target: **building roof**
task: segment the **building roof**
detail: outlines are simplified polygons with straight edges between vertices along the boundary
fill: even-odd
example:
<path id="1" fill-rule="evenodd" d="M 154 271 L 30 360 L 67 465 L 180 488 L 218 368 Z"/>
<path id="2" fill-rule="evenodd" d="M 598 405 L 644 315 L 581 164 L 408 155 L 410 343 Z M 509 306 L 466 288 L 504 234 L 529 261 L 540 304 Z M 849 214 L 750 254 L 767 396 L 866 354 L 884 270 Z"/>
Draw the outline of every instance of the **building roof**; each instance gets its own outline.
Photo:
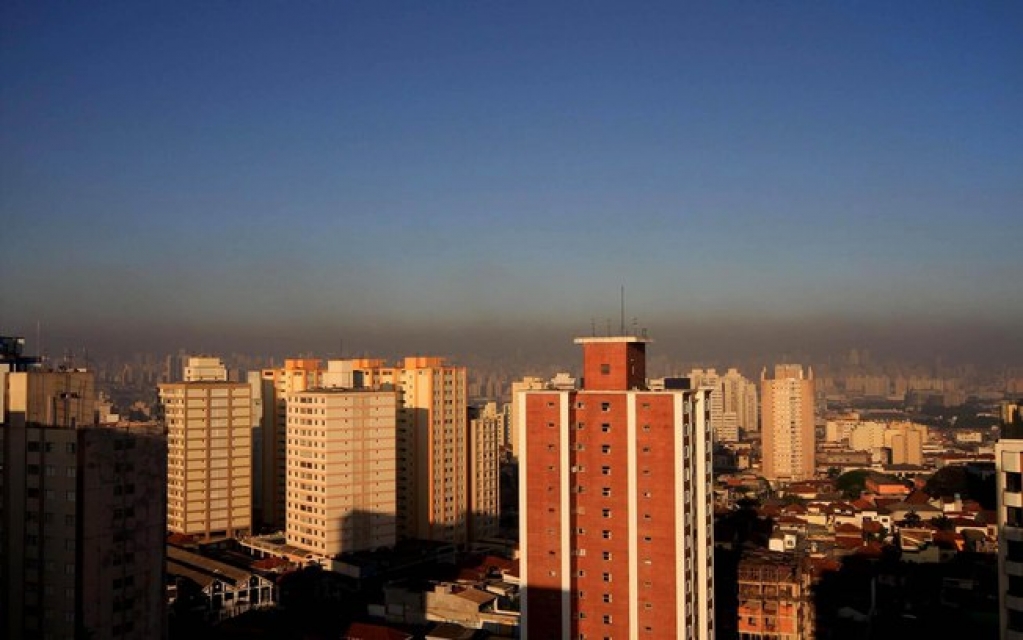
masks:
<path id="1" fill-rule="evenodd" d="M 475 634 L 474 630 L 465 628 L 457 624 L 444 622 L 439 624 L 426 634 L 426 638 L 430 640 L 468 640 Z"/>
<path id="2" fill-rule="evenodd" d="M 189 551 L 168 544 L 167 549 L 167 570 L 169 574 L 187 577 L 203 587 L 207 586 L 215 580 L 233 584 L 238 584 L 248 579 L 252 574 L 247 571 Z"/>
<path id="3" fill-rule="evenodd" d="M 405 632 L 382 625 L 367 623 L 357 622 L 351 624 L 346 632 L 342 634 L 341 640 L 411 640 L 413 636 Z"/>
<path id="4" fill-rule="evenodd" d="M 482 605 L 490 602 L 496 599 L 496 595 L 473 588 L 462 590 L 453 594 L 458 597 L 474 603 L 478 605 Z"/>

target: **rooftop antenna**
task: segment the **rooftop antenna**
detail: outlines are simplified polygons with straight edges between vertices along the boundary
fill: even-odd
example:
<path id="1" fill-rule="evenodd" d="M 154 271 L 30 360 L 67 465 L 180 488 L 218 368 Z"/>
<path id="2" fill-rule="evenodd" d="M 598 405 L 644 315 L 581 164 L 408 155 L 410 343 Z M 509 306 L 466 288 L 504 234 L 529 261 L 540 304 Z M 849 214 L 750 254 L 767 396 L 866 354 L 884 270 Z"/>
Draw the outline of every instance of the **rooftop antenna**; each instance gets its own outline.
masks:
<path id="1" fill-rule="evenodd" d="M 621 300 L 620 319 L 620 335 L 625 336 L 625 288 L 623 284 L 621 287 L 620 300 Z"/>

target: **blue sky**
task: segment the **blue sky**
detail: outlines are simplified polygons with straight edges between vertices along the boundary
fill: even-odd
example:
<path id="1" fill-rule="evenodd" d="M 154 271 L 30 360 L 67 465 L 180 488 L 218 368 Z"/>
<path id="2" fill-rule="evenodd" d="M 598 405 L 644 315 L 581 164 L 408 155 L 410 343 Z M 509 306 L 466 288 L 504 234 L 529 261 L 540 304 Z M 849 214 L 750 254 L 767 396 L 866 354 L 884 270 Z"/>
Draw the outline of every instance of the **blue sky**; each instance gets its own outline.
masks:
<path id="1" fill-rule="evenodd" d="M 0 321 L 4 332 L 31 333 L 37 321 L 80 343 L 110 332 L 206 340 L 237 332 L 272 340 L 287 333 L 418 336 L 439 332 L 481 327 L 588 328 L 592 319 L 617 315 L 619 286 L 626 285 L 631 315 L 665 332 L 679 326 L 823 323 L 881 327 L 924 322 L 958 328 L 1023 325 L 1023 5 L 1017 2 L 724 2 L 720 3 L 492 2 L 310 2 L 84 3 L 10 1 L 0 8 Z"/>

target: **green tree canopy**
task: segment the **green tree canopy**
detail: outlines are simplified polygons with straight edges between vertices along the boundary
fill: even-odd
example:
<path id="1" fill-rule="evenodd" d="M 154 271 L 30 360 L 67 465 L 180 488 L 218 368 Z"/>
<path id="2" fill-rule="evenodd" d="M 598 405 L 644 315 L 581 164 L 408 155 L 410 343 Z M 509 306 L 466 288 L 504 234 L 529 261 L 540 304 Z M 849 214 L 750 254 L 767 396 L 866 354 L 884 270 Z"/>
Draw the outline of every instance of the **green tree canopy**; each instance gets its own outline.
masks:
<path id="1" fill-rule="evenodd" d="M 846 498 L 853 499 L 858 498 L 865 488 L 866 479 L 871 472 L 867 469 L 856 469 L 842 474 L 836 479 L 835 484 L 837 490 L 841 491 Z"/>

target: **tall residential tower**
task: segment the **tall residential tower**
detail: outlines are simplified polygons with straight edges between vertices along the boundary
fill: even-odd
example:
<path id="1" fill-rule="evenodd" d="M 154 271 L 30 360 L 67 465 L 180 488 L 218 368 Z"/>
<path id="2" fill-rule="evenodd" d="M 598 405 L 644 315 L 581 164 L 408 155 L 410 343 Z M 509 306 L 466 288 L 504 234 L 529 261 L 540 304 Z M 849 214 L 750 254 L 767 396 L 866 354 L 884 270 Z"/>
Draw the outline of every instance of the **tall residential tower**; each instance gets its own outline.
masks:
<path id="1" fill-rule="evenodd" d="M 772 481 L 793 481 L 813 478 L 815 471 L 814 389 L 812 369 L 805 373 L 800 365 L 776 365 L 773 380 L 767 377 L 766 368 L 761 377 L 762 421 L 762 436 L 763 476 Z"/>
<path id="2" fill-rule="evenodd" d="M 168 439 L 167 524 L 169 530 L 207 540 L 250 534 L 252 525 L 252 432 L 255 418 L 252 414 L 252 392 L 248 383 L 228 382 L 226 370 L 215 358 L 189 358 L 185 371 L 185 382 L 160 384 L 160 396 L 165 408 Z"/>
<path id="3" fill-rule="evenodd" d="M 708 391 L 686 389 L 648 390 L 645 374 L 646 338 L 626 336 L 581 338 L 584 375 L 581 388 L 550 387 L 519 392 L 514 399 L 519 427 L 520 546 L 522 550 L 523 638 L 713 638 L 714 632 L 711 440 Z"/>

